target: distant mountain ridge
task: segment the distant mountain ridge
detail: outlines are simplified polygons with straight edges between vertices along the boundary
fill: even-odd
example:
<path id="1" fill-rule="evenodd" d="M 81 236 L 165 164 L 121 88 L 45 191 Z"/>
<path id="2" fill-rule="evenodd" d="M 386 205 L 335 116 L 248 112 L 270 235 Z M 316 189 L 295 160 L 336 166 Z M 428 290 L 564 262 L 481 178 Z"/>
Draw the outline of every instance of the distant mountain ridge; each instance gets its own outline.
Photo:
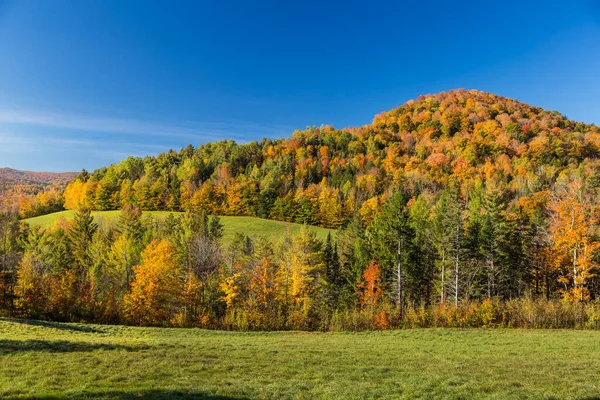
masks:
<path id="1" fill-rule="evenodd" d="M 0 184 L 48 184 L 54 182 L 58 183 L 61 182 L 66 184 L 67 183 L 74 179 L 77 173 L 73 172 L 37 172 L 20 170 L 4 167 L 6 168 L 0 168 Z"/>
<path id="2" fill-rule="evenodd" d="M 25 218 L 62 210 L 63 194 L 65 188 L 77 175 L 77 173 L 69 172 L 41 172 L 25 171 L 8 168 L 0 168 L 0 212 L 18 212 L 21 217 Z"/>

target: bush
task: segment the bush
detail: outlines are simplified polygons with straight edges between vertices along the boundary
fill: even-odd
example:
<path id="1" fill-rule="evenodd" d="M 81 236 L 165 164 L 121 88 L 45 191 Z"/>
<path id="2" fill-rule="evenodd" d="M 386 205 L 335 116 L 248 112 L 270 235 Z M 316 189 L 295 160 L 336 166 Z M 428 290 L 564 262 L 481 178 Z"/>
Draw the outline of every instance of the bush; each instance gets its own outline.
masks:
<path id="1" fill-rule="evenodd" d="M 441 305 L 406 307 L 402 318 L 397 308 L 389 304 L 384 304 L 374 308 L 355 309 L 342 311 L 337 310 L 333 313 L 327 326 L 330 331 L 357 331 L 378 329 L 443 327 L 448 328 L 489 328 L 498 327 L 511 328 L 580 329 L 600 329 L 600 302 L 582 303 L 576 303 L 560 300 L 551 300 L 524 298 L 515 300 L 503 301 L 488 299 L 478 302 L 460 303 L 457 308 L 453 305 Z"/>

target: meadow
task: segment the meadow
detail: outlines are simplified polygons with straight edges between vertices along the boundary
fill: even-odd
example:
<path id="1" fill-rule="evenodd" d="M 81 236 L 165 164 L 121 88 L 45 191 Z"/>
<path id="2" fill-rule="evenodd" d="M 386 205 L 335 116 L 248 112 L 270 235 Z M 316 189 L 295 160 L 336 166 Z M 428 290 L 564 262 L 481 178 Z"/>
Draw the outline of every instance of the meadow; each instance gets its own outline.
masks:
<path id="1" fill-rule="evenodd" d="M 0 399 L 134 399 L 145 398 L 174 399 L 235 399 L 266 398 L 270 399 L 337 398 L 464 398 L 517 399 L 526 398 L 555 399 L 597 398 L 600 391 L 600 332 L 568 330 L 458 329 L 423 329 L 354 333 L 262 332 L 247 333 L 171 328 L 148 328 L 60 323 L 2 319 L 0 323 Z"/>
<path id="2" fill-rule="evenodd" d="M 243 233 L 250 236 L 261 236 L 274 243 L 278 243 L 288 230 L 293 235 L 298 233 L 303 226 L 300 224 L 270 220 L 255 217 L 237 216 L 220 216 L 221 221 L 224 226 L 224 234 L 222 243 L 226 245 L 232 241 L 236 233 Z M 75 211 L 68 210 L 23 220 L 32 226 L 50 227 L 62 218 L 68 221 L 74 217 Z M 100 227 L 107 227 L 115 224 L 121 212 L 122 211 L 95 211 L 91 213 Z M 177 212 L 163 211 L 143 211 L 144 216 L 151 215 L 157 219 L 161 219 L 172 213 L 176 215 L 181 214 Z M 324 240 L 329 232 L 335 232 L 334 230 L 313 226 L 309 228 L 314 231 L 319 239 Z"/>

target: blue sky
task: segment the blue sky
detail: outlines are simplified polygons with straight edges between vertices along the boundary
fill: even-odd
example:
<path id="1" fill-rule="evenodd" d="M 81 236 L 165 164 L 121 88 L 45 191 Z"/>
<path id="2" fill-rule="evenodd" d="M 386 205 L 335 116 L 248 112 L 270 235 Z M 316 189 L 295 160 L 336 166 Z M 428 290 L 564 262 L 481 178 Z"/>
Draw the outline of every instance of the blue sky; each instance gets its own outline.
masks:
<path id="1" fill-rule="evenodd" d="M 485 90 L 557 111 L 575 120 L 600 124 L 600 2 L 594 0 L 552 1 L 457 2 L 437 1 L 406 4 L 400 1 L 189 1 L 0 1 L 0 166 L 41 171 L 73 171 L 98 168 L 132 155 L 141 156 L 225 138 L 245 142 L 266 137 L 288 137 L 294 129 L 330 123 L 339 128 L 370 123 L 374 115 L 423 94 L 461 88 Z"/>

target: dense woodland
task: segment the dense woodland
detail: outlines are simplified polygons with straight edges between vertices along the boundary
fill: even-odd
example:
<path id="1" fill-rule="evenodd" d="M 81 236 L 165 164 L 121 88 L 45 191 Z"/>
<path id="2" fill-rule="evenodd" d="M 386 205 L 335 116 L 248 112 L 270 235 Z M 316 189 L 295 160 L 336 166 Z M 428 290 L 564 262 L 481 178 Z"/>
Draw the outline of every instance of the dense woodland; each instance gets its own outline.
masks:
<path id="1" fill-rule="evenodd" d="M 264 140 L 241 145 L 229 140 L 164 153 L 155 157 L 135 158 L 89 173 L 83 170 L 64 190 L 64 208 L 81 210 L 73 221 L 45 230 L 31 228 L 6 214 L 0 224 L 1 307 L 8 313 L 27 317 L 150 325 L 199 326 L 230 329 L 362 329 L 404 326 L 597 326 L 600 314 L 596 299 L 600 293 L 599 262 L 600 128 L 570 121 L 565 116 L 484 92 L 459 90 L 419 98 L 375 117 L 372 125 L 340 130 L 327 126 L 297 131 L 288 140 Z M 222 246 L 220 219 L 208 215 L 247 215 L 338 228 L 337 234 L 322 243 L 307 229 L 295 237 L 289 235 L 276 244 L 240 234 L 231 245 Z M 88 211 L 123 209 L 118 226 L 99 230 Z M 141 210 L 187 211 L 182 217 L 141 218 Z"/>

